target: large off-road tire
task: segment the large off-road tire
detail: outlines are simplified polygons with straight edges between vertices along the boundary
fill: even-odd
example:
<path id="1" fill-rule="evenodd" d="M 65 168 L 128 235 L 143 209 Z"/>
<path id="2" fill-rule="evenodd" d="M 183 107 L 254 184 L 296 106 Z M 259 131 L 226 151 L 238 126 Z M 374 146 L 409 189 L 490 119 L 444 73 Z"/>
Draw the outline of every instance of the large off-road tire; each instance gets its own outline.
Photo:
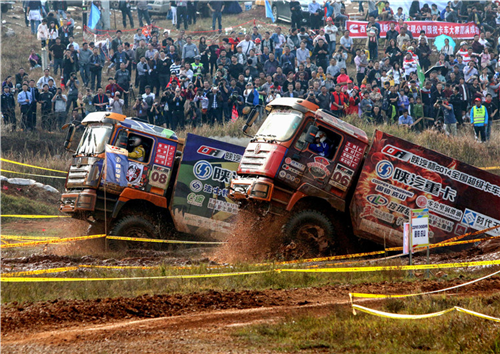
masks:
<path id="1" fill-rule="evenodd" d="M 306 209 L 297 212 L 291 216 L 285 225 L 283 230 L 284 234 L 284 245 L 283 256 L 286 258 L 308 258 L 328 255 L 332 253 L 334 242 L 335 231 L 332 223 L 326 215 L 319 211 L 311 209 Z"/>
<path id="2" fill-rule="evenodd" d="M 115 223 L 111 231 L 109 235 L 141 238 L 157 238 L 155 227 L 152 223 L 144 218 L 132 215 L 128 216 L 125 216 Z"/>

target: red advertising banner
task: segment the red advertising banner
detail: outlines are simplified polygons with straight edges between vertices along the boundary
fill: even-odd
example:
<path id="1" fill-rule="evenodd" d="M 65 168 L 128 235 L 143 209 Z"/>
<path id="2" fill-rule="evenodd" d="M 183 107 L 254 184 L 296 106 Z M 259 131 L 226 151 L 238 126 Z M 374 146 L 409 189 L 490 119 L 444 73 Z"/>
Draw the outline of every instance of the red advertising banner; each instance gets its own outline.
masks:
<path id="1" fill-rule="evenodd" d="M 500 224 L 500 177 L 433 151 L 377 130 L 373 144 L 366 158 L 351 205 L 351 215 L 356 234 L 379 243 L 385 242 L 387 245 L 402 246 L 404 224 L 409 222 L 410 210 L 429 208 L 429 240 L 431 244 L 441 242 L 466 232 L 486 229 Z M 500 228 L 486 232 L 491 236 L 500 236 Z"/>
<path id="2" fill-rule="evenodd" d="M 407 21 L 408 27 L 414 38 L 420 37 L 420 31 L 425 30 L 427 38 L 434 38 L 443 34 L 447 35 L 453 38 L 466 39 L 473 39 L 474 35 L 480 33 L 479 29 L 475 23 L 467 23 L 463 24 L 434 21 Z M 364 21 L 347 21 L 347 28 L 350 32 L 350 36 L 354 38 L 367 38 L 366 27 L 368 22 Z M 387 33 L 390 29 L 390 23 L 393 21 L 378 21 L 381 28 L 380 38 L 385 38 Z M 399 26 L 395 21 L 396 25 L 396 28 L 399 32 Z"/>

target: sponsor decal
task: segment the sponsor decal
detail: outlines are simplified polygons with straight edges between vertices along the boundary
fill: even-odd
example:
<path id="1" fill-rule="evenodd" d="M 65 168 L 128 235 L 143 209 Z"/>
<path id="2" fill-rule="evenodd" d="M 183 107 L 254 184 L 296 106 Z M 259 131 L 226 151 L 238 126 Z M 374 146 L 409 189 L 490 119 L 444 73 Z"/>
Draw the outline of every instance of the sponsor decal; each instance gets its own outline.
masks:
<path id="1" fill-rule="evenodd" d="M 213 173 L 213 169 L 212 165 L 208 162 L 204 160 L 201 160 L 196 163 L 193 168 L 193 172 L 196 177 L 200 180 L 205 180 L 209 179 L 212 175 Z"/>
<path id="2" fill-rule="evenodd" d="M 383 206 L 387 205 L 388 201 L 388 199 L 383 196 L 374 194 L 373 194 L 366 196 L 367 201 L 376 206 Z"/>
<path id="3" fill-rule="evenodd" d="M 217 196 L 226 197 L 227 197 L 229 192 L 227 188 L 221 188 L 217 186 L 215 186 L 215 187 L 209 184 L 205 184 L 203 188 L 203 192 L 206 193 Z"/>
<path id="4" fill-rule="evenodd" d="M 330 163 L 326 158 L 320 156 L 316 156 L 315 158 L 314 156 L 314 162 L 311 162 L 306 165 L 309 169 L 310 174 L 316 179 L 323 179 L 330 175 L 330 172 L 327 167 L 331 164 Z"/>
<path id="5" fill-rule="evenodd" d="M 468 229 L 466 226 L 457 223 L 455 229 L 455 234 L 458 235 L 462 235 L 466 233 Z"/>
<path id="6" fill-rule="evenodd" d="M 301 173 L 300 171 L 292 167 L 289 166 L 291 165 L 284 164 L 282 167 L 282 169 L 288 172 L 295 174 L 297 174 L 297 175 Z"/>
<path id="7" fill-rule="evenodd" d="M 334 171 L 332 176 L 329 182 L 329 184 L 344 191 L 346 191 L 351 181 L 354 171 L 340 164 L 337 164 Z"/>
<path id="8" fill-rule="evenodd" d="M 233 203 L 228 202 L 221 200 L 210 198 L 208 204 L 208 208 L 211 209 L 218 211 L 227 212 L 233 214 L 237 214 L 238 212 L 238 205 Z"/>
<path id="9" fill-rule="evenodd" d="M 363 156 L 363 148 L 351 142 L 346 142 L 345 146 L 339 161 L 348 166 L 352 168 L 355 168 L 360 162 Z"/>
<path id="10" fill-rule="evenodd" d="M 202 207 L 205 196 L 201 195 L 198 195 L 194 193 L 190 193 L 187 197 L 187 203 L 198 207 Z"/>
<path id="11" fill-rule="evenodd" d="M 409 218 L 411 209 L 403 205 L 396 202 L 391 201 L 388 205 L 387 208 L 392 211 L 404 215 L 408 218 Z"/>
<path id="12" fill-rule="evenodd" d="M 448 177 L 455 181 L 459 182 L 474 188 L 494 195 L 500 197 L 500 186 L 492 184 L 479 178 L 460 171 L 443 166 L 434 161 L 432 161 L 404 150 L 395 147 L 391 145 L 386 145 L 381 151 L 385 154 L 391 156 L 411 164 Z"/>
<path id="13" fill-rule="evenodd" d="M 394 167 L 392 163 L 386 160 L 381 160 L 383 161 L 378 162 L 376 166 L 376 172 L 377 176 L 385 180 L 385 179 L 389 179 L 392 175 L 394 171 Z"/>
<path id="14" fill-rule="evenodd" d="M 197 153 L 203 155 L 221 159 L 223 158 L 225 160 L 235 162 L 240 162 L 242 157 L 241 155 L 231 152 L 219 149 L 205 145 L 203 145 L 198 148 Z"/>
<path id="15" fill-rule="evenodd" d="M 195 193 L 197 193 L 203 190 L 203 183 L 201 181 L 197 180 L 192 180 L 190 184 L 190 190 Z"/>
<path id="16" fill-rule="evenodd" d="M 457 191 L 448 186 L 443 189 L 441 184 L 427 179 L 421 176 L 402 169 L 398 167 L 394 171 L 392 178 L 393 180 L 404 184 L 408 186 L 426 193 L 429 193 L 435 196 L 441 196 L 442 199 L 454 202 L 457 194 Z"/>
<path id="17" fill-rule="evenodd" d="M 141 181 L 144 165 L 131 161 L 129 161 L 129 166 L 127 171 L 126 178 L 129 184 L 134 185 L 139 185 Z"/>
<path id="18" fill-rule="evenodd" d="M 167 144 L 163 143 L 158 143 L 158 144 L 154 160 L 154 163 L 157 164 L 169 167 L 171 167 L 176 153 L 176 145 Z"/>
<path id="19" fill-rule="evenodd" d="M 430 213 L 429 218 L 429 224 L 430 226 L 438 228 L 448 233 L 452 233 L 455 224 L 453 222 Z"/>
<path id="20" fill-rule="evenodd" d="M 419 208 L 424 208 L 426 207 L 428 203 L 428 199 L 425 196 L 421 195 L 422 196 L 418 196 L 416 200 L 416 203 Z"/>
<path id="21" fill-rule="evenodd" d="M 410 198 L 414 196 L 414 193 L 398 187 L 394 186 L 389 183 L 380 180 L 374 179 L 372 179 L 371 182 L 376 185 L 375 189 L 376 191 L 390 196 L 398 199 L 402 201 L 406 201 L 406 200 L 409 196 Z"/>
<path id="22" fill-rule="evenodd" d="M 283 170 L 282 169 L 279 173 L 279 177 L 284 178 L 286 177 L 286 172 Z"/>
<path id="23" fill-rule="evenodd" d="M 468 227 L 476 230 L 480 230 L 488 228 L 499 225 L 500 221 L 480 213 L 467 208 L 465 209 L 461 223 Z M 500 229 L 493 229 L 495 230 L 488 231 L 487 234 L 494 236 L 500 236 Z"/>
<path id="24" fill-rule="evenodd" d="M 428 209 L 437 214 L 457 221 L 461 221 L 462 220 L 463 212 L 460 210 L 445 204 L 429 199 L 427 203 L 428 207 Z"/>
<path id="25" fill-rule="evenodd" d="M 359 216 L 362 218 L 369 216 L 373 216 L 381 220 L 392 224 L 394 221 L 394 215 L 390 213 L 382 211 L 376 207 L 372 206 L 365 206 L 363 210 L 363 213 Z"/>
<path id="26" fill-rule="evenodd" d="M 284 162 L 292 167 L 297 169 L 301 171 L 304 171 L 306 167 L 305 165 L 294 160 L 293 160 L 289 157 L 287 157 Z"/>

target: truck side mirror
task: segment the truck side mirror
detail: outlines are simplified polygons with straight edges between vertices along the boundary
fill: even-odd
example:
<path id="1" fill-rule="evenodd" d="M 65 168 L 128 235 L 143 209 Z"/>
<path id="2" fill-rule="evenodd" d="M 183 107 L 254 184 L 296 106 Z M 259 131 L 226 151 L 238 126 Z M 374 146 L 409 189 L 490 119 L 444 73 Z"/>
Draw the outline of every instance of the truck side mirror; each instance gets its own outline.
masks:
<path id="1" fill-rule="evenodd" d="M 67 150 L 70 150 L 72 143 L 76 130 L 76 129 L 75 125 L 70 123 L 62 127 L 62 129 L 64 129 L 68 128 L 68 130 L 64 144 L 64 148 Z"/>
<path id="2" fill-rule="evenodd" d="M 259 113 L 255 106 L 254 108 L 252 108 L 248 107 L 248 106 L 243 109 L 243 113 L 248 115 L 248 117 L 242 129 L 243 133 L 247 134 L 246 133 L 246 132 L 248 129 L 248 128 L 252 127 L 255 121 L 258 117 Z"/>
<path id="3" fill-rule="evenodd" d="M 316 136 L 319 130 L 318 126 L 312 125 L 310 126 L 309 126 L 305 139 L 306 142 L 310 144 L 313 143 L 314 143 Z"/>

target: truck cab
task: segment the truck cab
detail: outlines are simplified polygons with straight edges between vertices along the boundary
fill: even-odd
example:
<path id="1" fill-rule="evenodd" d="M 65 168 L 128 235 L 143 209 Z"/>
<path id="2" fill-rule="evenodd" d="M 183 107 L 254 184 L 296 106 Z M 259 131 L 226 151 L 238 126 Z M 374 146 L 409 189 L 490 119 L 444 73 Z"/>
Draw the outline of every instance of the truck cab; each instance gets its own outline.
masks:
<path id="1" fill-rule="evenodd" d="M 301 233 L 310 234 L 314 237 L 332 238 L 334 231 L 329 216 L 333 211 L 345 212 L 348 208 L 348 200 L 362 165 L 364 155 L 368 145 L 368 137 L 364 131 L 343 121 L 309 101 L 295 98 L 280 98 L 271 102 L 266 108 L 270 113 L 246 149 L 237 171 L 238 177 L 232 181 L 230 197 L 239 203 L 241 208 L 259 212 L 261 214 L 287 215 L 290 219 L 284 227 L 295 238 Z"/>
<path id="2" fill-rule="evenodd" d="M 173 131 L 149 124 L 136 118 L 129 118 L 120 114 L 105 112 L 96 112 L 88 114 L 81 124 L 86 128 L 74 153 L 65 184 L 65 192 L 61 196 L 60 210 L 76 218 L 89 221 L 96 227 L 95 233 L 103 233 L 104 220 L 117 219 L 125 209 L 135 209 L 143 212 L 157 208 L 167 208 L 167 201 L 171 191 L 169 182 L 178 162 L 176 161 L 177 151 L 182 151 L 182 146 Z M 111 183 L 106 177 L 106 165 L 105 161 L 107 144 L 120 149 L 127 160 L 127 171 L 120 171 L 125 174 L 126 184 Z M 129 143 L 139 137 L 144 152 L 141 158 L 127 156 L 133 149 Z M 69 148 L 77 127 L 71 124 L 65 146 Z"/>

